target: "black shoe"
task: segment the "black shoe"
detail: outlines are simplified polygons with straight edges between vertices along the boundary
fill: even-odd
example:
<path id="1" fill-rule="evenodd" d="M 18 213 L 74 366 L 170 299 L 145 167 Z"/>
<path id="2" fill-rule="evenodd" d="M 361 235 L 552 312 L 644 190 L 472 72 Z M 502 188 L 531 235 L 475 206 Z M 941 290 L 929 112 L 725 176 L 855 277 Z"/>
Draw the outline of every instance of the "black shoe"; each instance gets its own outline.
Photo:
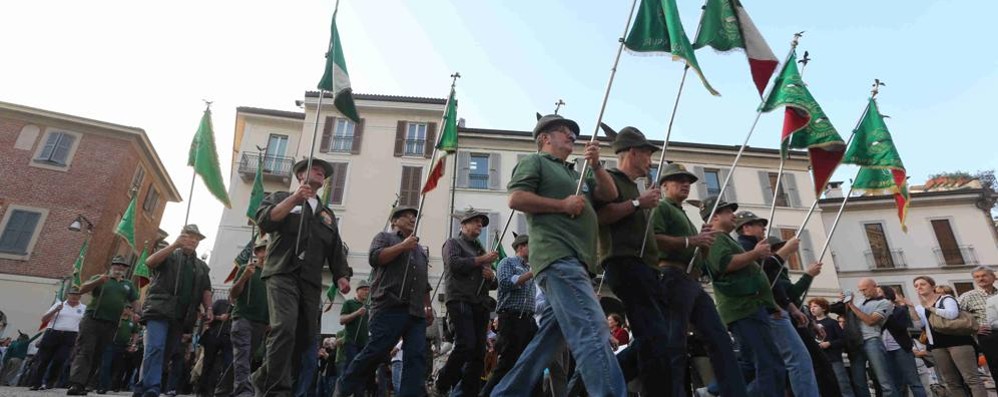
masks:
<path id="1" fill-rule="evenodd" d="M 28 388 L 30 389 L 28 390 L 33 391 L 37 391 L 41 389 L 41 387 L 39 386 L 32 386 Z"/>
<path id="2" fill-rule="evenodd" d="M 80 396 L 80 395 L 84 396 L 88 394 L 87 393 L 86 389 L 82 386 L 76 385 L 72 385 L 67 391 L 66 395 Z"/>
<path id="3" fill-rule="evenodd" d="M 96 392 L 96 394 L 102 395 L 107 393 L 107 390 L 105 389 L 98 389 L 94 392 Z"/>

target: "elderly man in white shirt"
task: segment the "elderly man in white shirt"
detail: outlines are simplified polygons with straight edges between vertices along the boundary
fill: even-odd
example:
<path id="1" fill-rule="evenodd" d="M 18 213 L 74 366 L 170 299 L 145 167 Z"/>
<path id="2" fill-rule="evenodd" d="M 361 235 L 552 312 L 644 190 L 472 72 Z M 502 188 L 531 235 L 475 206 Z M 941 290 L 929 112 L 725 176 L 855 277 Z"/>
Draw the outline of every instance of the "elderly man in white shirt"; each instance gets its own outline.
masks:
<path id="1" fill-rule="evenodd" d="M 86 305 L 80 302 L 80 290 L 76 287 L 72 287 L 68 293 L 65 301 L 55 303 L 42 317 L 42 324 L 47 323 L 45 333 L 37 345 L 39 350 L 35 357 L 34 373 L 29 384 L 31 390 L 46 389 L 54 385 L 45 384 L 43 379 L 46 374 L 46 368 L 52 363 L 51 375 L 56 378 L 62 371 L 63 365 L 68 361 L 70 352 L 75 344 L 79 329 L 79 325 L 86 310 Z"/>

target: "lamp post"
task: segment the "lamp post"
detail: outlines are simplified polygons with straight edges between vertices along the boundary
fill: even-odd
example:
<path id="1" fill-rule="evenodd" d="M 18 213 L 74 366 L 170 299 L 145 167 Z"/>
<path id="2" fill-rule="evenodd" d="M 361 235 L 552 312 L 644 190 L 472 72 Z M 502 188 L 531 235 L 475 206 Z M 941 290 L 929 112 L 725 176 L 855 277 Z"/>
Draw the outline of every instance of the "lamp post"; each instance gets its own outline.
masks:
<path id="1" fill-rule="evenodd" d="M 86 231 L 86 235 L 80 249 L 82 251 L 84 246 L 87 244 L 93 232 L 94 226 L 92 222 L 84 216 L 79 213 L 72 223 L 68 226 L 68 230 L 75 232 Z M 61 283 L 65 283 L 64 279 Z"/>

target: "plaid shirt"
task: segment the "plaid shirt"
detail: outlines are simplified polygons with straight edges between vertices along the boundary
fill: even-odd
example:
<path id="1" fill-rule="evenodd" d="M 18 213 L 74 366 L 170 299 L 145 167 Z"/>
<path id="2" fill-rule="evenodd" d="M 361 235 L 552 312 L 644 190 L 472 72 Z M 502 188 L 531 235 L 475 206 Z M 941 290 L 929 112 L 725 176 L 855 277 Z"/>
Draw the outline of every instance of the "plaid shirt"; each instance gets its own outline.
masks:
<path id="1" fill-rule="evenodd" d="M 500 313 L 509 311 L 513 312 L 530 313 L 534 313 L 535 297 L 535 285 L 532 279 L 520 286 L 515 283 L 514 279 L 531 270 L 529 266 L 520 256 L 510 256 L 502 260 L 499 264 L 497 277 L 499 281 L 497 313 Z"/>
<path id="2" fill-rule="evenodd" d="M 998 294 L 998 288 L 994 288 L 990 293 L 978 288 L 967 292 L 959 297 L 959 305 L 960 309 L 970 312 L 972 314 L 979 324 L 988 324 L 986 316 L 986 309 L 987 299 Z"/>

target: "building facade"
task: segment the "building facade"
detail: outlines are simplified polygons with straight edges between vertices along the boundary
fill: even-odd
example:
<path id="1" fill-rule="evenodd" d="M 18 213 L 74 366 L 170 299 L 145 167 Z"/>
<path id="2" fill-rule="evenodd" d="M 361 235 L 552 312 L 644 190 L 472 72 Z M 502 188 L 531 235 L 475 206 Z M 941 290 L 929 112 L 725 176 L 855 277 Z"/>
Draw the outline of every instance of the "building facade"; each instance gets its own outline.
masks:
<path id="1" fill-rule="evenodd" d="M 951 285 L 959 294 L 974 289 L 971 271 L 979 265 L 998 266 L 998 234 L 992 220 L 990 212 L 998 196 L 973 181 L 962 185 L 943 188 L 911 187 L 911 202 L 907 217 L 907 233 L 902 231 L 893 196 L 850 196 L 830 244 L 830 252 L 839 268 L 839 277 L 844 288 L 855 291 L 859 279 L 872 276 L 880 285 L 889 285 L 914 301 L 916 294 L 911 282 L 915 276 L 924 275 L 932 276 L 938 284 Z M 840 194 L 820 201 L 825 225 L 830 229 L 843 200 Z"/>
<path id="2" fill-rule="evenodd" d="M 134 195 L 138 195 L 136 223 L 136 242 L 150 246 L 166 236 L 158 227 L 167 201 L 180 202 L 180 196 L 145 132 L 141 129 L 8 103 L 0 103 L 0 302 L 13 303 L 0 308 L 7 316 L 10 329 L 33 330 L 42 314 L 52 303 L 62 281 L 71 276 L 74 263 L 84 242 L 88 244 L 81 276 L 85 279 L 107 270 L 111 258 L 117 254 L 136 260 L 143 247 L 131 247 L 113 232 Z M 78 231 L 68 229 L 75 220 L 80 227 Z"/>

